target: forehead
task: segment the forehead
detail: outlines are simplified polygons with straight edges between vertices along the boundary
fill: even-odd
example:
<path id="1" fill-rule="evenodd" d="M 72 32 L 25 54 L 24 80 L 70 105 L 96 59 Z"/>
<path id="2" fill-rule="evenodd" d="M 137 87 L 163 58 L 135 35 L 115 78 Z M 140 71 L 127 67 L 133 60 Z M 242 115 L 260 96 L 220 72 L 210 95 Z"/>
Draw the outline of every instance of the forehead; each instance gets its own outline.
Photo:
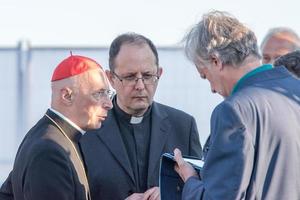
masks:
<path id="1" fill-rule="evenodd" d="M 292 37 L 286 34 L 279 34 L 281 35 L 276 35 L 272 37 L 267 41 L 262 50 L 263 54 L 279 54 L 277 55 L 285 54 L 292 50 L 293 46 L 293 42 L 294 42 Z"/>
<path id="2" fill-rule="evenodd" d="M 115 70 L 119 72 L 127 72 L 146 71 L 153 71 L 157 69 L 155 56 L 150 47 L 146 44 L 123 44 L 121 47 L 119 52 L 115 60 Z"/>
<path id="3" fill-rule="evenodd" d="M 103 70 L 98 69 L 96 70 L 91 70 L 87 72 L 85 76 L 86 80 L 86 85 L 87 87 L 92 89 L 92 88 L 96 90 L 101 89 L 108 89 L 109 87 L 108 79 L 107 79 L 105 74 Z"/>

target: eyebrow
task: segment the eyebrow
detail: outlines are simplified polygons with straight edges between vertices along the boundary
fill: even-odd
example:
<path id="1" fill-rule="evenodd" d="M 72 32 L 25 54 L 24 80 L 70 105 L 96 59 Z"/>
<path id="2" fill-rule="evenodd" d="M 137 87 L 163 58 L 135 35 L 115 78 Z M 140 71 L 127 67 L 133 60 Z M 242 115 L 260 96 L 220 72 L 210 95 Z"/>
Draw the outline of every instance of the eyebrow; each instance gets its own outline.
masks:
<path id="1" fill-rule="evenodd" d="M 206 79 L 206 78 L 205 74 L 201 73 L 200 72 L 200 76 L 202 79 Z"/>
<path id="2" fill-rule="evenodd" d="M 109 90 L 109 88 L 99 88 L 101 89 L 97 89 L 92 92 L 93 93 L 103 92 L 107 90 Z"/>
<path id="3" fill-rule="evenodd" d="M 137 74 L 140 72 L 128 72 L 122 75 L 120 76 L 132 76 Z M 147 74 L 151 74 L 152 75 L 157 73 L 158 72 L 148 71 L 144 71 L 146 72 L 141 72 L 142 75 Z"/>

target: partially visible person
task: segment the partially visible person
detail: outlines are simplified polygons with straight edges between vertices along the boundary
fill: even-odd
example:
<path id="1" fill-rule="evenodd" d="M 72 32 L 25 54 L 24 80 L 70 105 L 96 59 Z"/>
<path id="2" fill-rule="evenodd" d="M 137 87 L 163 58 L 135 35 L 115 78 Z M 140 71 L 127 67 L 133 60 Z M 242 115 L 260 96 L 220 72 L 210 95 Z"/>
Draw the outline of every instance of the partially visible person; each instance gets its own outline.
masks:
<path id="1" fill-rule="evenodd" d="M 1 186 L 0 191 L 0 200 L 14 200 L 13 192 L 12 188 L 11 179 L 11 173 L 10 173 L 7 178 Z"/>
<path id="2" fill-rule="evenodd" d="M 291 52 L 282 56 L 275 60 L 274 65 L 274 67 L 284 66 L 285 67 L 294 75 L 299 78 L 300 78 L 300 50 L 296 50 L 296 51 Z"/>
<path id="3" fill-rule="evenodd" d="M 283 27 L 276 27 L 278 28 L 273 28 L 269 30 L 267 34 L 264 38 L 261 44 L 261 51 L 263 58 L 262 60 L 263 64 L 269 64 L 267 63 L 273 64 L 275 60 L 276 59 L 281 56 L 293 51 L 300 49 L 300 38 L 295 31 L 289 28 Z"/>
<path id="4" fill-rule="evenodd" d="M 211 133 L 204 147 L 204 166 L 199 176 L 190 164 L 184 161 L 181 155 L 180 148 L 174 150 L 175 157 L 177 164 L 175 168 L 185 183 L 182 194 L 182 199 L 202 200 L 252 200 L 256 199 L 265 200 L 300 199 L 300 122 L 300 80 L 292 76 L 285 67 L 279 67 L 273 68 L 271 64 L 262 65 L 255 34 L 248 28 L 227 12 L 213 11 L 204 15 L 201 21 L 192 28 L 185 38 L 185 51 L 188 57 L 195 65 L 201 77 L 208 80 L 211 86 L 211 90 L 221 95 L 225 98 L 214 110 L 211 117 Z"/>
<path id="5" fill-rule="evenodd" d="M 60 63 L 56 68 L 53 74 L 51 82 L 52 88 L 51 108 L 49 108 L 45 114 L 26 135 L 19 148 L 14 163 L 13 169 L 8 178 L 1 188 L 1 198 L 5 199 L 10 198 L 16 200 L 90 200 L 90 191 L 85 170 L 85 166 L 84 157 L 81 153 L 79 140 L 86 131 L 100 128 L 102 123 L 107 116 L 108 110 L 112 108 L 111 95 L 109 88 L 109 83 L 104 71 L 98 63 L 91 59 L 83 56 L 72 55 Z"/>
<path id="6" fill-rule="evenodd" d="M 155 92 L 162 74 L 162 69 L 159 64 L 159 60 L 157 50 L 153 43 L 147 38 L 141 35 L 134 33 L 126 33 L 115 38 L 110 47 L 109 52 L 109 63 L 110 71 L 107 72 L 111 85 L 116 91 L 116 95 L 113 101 L 114 108 L 108 112 L 108 116 L 101 129 L 88 133 L 82 138 L 81 143 L 86 162 L 91 189 L 92 199 L 105 199 L 113 200 L 128 199 L 160 199 L 159 182 L 159 165 L 161 155 L 166 152 L 172 152 L 175 147 L 180 147 L 184 154 L 200 157 L 202 153 L 196 124 L 194 118 L 186 113 L 171 107 L 153 101 Z"/>

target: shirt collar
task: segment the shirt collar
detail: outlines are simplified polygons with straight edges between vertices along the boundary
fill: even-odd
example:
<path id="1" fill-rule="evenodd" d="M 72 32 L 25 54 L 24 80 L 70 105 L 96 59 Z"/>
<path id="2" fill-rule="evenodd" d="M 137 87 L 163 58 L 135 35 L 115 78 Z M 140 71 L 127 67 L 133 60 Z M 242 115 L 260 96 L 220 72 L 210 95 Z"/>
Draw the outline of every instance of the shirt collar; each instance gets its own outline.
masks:
<path id="1" fill-rule="evenodd" d="M 49 108 L 50 110 L 63 119 L 76 129 L 82 134 L 82 135 L 86 133 L 87 132 L 82 129 L 77 125 L 69 119 L 59 112 L 52 108 Z"/>
<path id="2" fill-rule="evenodd" d="M 233 95 L 238 89 L 242 84 L 246 78 L 250 77 L 258 73 L 272 69 L 274 67 L 270 64 L 265 64 L 263 65 L 258 67 L 253 70 L 252 70 L 244 75 L 245 76 L 242 76 L 234 86 L 232 90 L 231 95 Z"/>

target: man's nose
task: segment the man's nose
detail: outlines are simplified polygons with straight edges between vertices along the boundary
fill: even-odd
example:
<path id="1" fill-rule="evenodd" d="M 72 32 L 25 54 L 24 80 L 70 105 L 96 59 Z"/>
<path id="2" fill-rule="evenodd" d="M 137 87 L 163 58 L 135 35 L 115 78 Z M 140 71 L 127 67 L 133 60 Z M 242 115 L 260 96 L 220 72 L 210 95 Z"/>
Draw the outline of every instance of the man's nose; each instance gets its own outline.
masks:
<path id="1" fill-rule="evenodd" d="M 212 93 L 216 93 L 217 92 L 213 86 L 211 84 L 211 91 Z"/>
<path id="2" fill-rule="evenodd" d="M 145 86 L 143 78 L 141 77 L 142 78 L 138 78 L 136 79 L 135 88 L 140 90 L 145 88 Z"/>
<path id="3" fill-rule="evenodd" d="M 109 110 L 113 108 L 112 100 L 110 98 L 106 98 L 103 103 L 102 105 L 104 109 L 105 108 L 107 110 Z"/>

